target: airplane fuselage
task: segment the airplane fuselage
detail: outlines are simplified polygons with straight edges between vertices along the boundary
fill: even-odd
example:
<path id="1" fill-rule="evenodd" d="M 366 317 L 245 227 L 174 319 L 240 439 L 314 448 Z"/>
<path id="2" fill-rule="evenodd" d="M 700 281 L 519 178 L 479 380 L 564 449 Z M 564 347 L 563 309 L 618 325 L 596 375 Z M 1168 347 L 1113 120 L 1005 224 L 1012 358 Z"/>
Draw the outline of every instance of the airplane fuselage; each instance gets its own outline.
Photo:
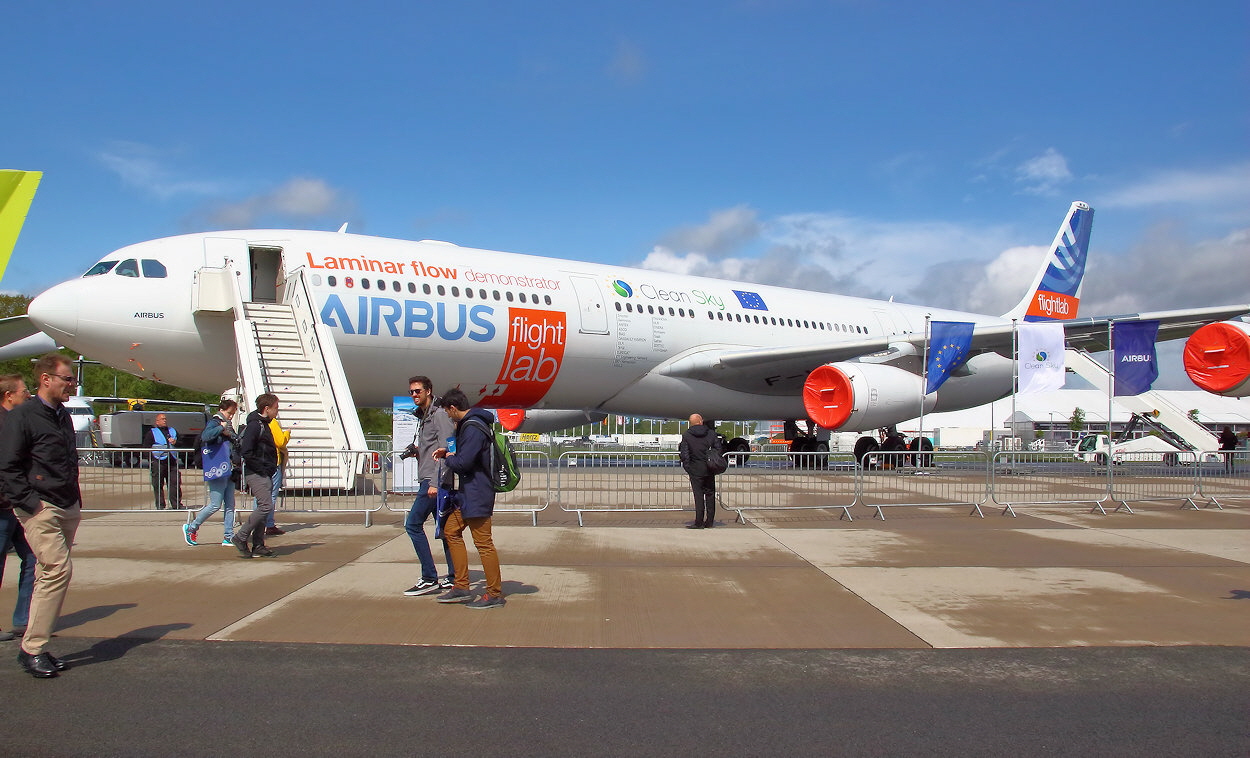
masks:
<path id="1" fill-rule="evenodd" d="M 233 314 L 197 308 L 201 271 L 231 269 L 243 300 L 274 300 L 280 281 L 302 268 L 322 322 L 330 327 L 357 404 L 386 407 L 414 373 L 430 376 L 439 390 L 457 385 L 487 408 L 588 409 L 636 415 L 683 416 L 694 410 L 722 419 L 804 417 L 800 376 L 776 376 L 742 387 L 664 375 L 664 365 L 708 349 L 830 344 L 925 332 L 925 318 L 998 323 L 1002 318 L 799 290 L 469 248 L 438 242 L 413 242 L 340 233 L 268 230 L 187 235 L 131 245 L 107 256 L 83 277 L 54 287 L 31 304 L 30 317 L 63 344 L 111 366 L 179 386 L 217 392 L 236 385 Z"/>

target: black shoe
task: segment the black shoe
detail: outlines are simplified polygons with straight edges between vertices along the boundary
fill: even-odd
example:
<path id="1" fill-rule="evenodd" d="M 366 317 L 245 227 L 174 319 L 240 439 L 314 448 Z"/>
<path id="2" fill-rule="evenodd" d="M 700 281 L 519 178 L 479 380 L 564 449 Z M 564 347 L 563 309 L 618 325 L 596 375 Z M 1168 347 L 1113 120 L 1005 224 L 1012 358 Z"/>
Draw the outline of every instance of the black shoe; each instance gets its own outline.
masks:
<path id="1" fill-rule="evenodd" d="M 47 654 L 32 655 L 22 650 L 16 658 L 26 672 L 37 678 L 52 678 L 58 676 L 57 671 L 54 665 Z"/>
<path id="2" fill-rule="evenodd" d="M 252 553 L 249 549 L 247 541 L 237 533 L 232 537 L 231 541 L 233 545 L 239 553 L 241 558 L 250 559 L 252 558 Z"/>
<path id="3" fill-rule="evenodd" d="M 0 641 L 10 641 L 15 639 L 15 634 L 11 632 L 0 631 Z"/>
<path id="4" fill-rule="evenodd" d="M 703 528 L 708 529 L 713 528 L 714 524 L 714 522 L 710 522 L 703 525 Z"/>
<path id="5" fill-rule="evenodd" d="M 57 658 L 48 652 L 44 654 L 51 663 L 56 671 L 61 672 L 71 669 L 71 665 Z"/>
<path id="6" fill-rule="evenodd" d="M 266 536 L 280 536 L 286 534 L 285 530 L 282 529 L 276 526 L 272 527 L 266 527 L 265 532 L 264 532 Z"/>
<path id="7" fill-rule="evenodd" d="M 252 550 L 252 555 L 255 557 L 275 557 L 277 553 L 263 545 L 262 545 Z"/>
<path id="8" fill-rule="evenodd" d="M 26 626 L 21 626 L 19 627 L 13 627 L 10 631 L 17 637 L 23 637 L 26 632 Z"/>
<path id="9" fill-rule="evenodd" d="M 705 528 L 701 524 L 693 523 L 688 525 L 684 528 L 691 529 L 700 529 Z"/>

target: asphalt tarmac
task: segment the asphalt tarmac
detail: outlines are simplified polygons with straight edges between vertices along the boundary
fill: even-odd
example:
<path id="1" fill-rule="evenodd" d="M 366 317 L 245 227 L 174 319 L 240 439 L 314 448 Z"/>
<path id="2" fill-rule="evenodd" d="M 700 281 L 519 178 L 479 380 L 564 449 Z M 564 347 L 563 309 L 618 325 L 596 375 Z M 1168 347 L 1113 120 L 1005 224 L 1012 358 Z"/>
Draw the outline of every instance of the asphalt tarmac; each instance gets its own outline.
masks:
<path id="1" fill-rule="evenodd" d="M 967 756 L 1244 756 L 1250 753 L 1250 650 L 1224 647 L 967 650 L 589 650 L 506 648 L 364 646 L 79 638 L 56 642 L 72 669 L 56 680 L 35 681 L 11 666 L 0 675 L 9 706 L 3 756 L 275 756 L 779 756 L 882 755 Z"/>

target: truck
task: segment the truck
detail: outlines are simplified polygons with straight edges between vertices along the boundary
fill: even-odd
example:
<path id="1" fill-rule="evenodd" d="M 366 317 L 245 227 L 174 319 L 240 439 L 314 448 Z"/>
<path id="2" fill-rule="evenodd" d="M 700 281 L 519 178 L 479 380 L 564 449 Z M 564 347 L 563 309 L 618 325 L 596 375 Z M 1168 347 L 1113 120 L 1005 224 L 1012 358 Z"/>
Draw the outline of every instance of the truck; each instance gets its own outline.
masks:
<path id="1" fill-rule="evenodd" d="M 1186 452 L 1158 436 L 1150 435 L 1134 439 L 1116 441 L 1113 446 L 1108 444 L 1108 436 L 1104 434 L 1090 434 L 1081 438 L 1073 452 L 1074 460 L 1099 465 L 1106 465 L 1109 455 L 1112 463 L 1121 464 L 1130 462 L 1139 463 L 1151 463 L 1175 466 L 1183 461 L 1188 462 L 1192 461 L 1192 455 L 1181 455 Z"/>
<path id="2" fill-rule="evenodd" d="M 160 414 L 166 414 L 168 425 L 179 433 L 174 447 L 191 449 L 190 453 L 184 452 L 179 455 L 184 465 L 198 465 L 198 441 L 208 419 L 207 413 L 200 411 L 125 410 L 99 415 L 100 443 L 101 447 L 126 448 L 149 448 L 153 445 L 150 431 L 155 425 L 155 417 Z M 115 464 L 126 466 L 138 466 L 145 458 L 140 452 L 132 451 L 113 456 Z"/>

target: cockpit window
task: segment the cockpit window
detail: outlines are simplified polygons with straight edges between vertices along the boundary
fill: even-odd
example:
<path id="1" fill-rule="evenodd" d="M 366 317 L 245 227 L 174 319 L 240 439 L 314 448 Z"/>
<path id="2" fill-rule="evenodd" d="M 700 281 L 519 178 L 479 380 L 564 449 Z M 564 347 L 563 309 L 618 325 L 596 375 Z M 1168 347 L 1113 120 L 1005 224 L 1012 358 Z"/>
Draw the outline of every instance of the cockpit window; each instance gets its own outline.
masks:
<path id="1" fill-rule="evenodd" d="M 83 276 L 86 277 L 94 276 L 104 274 L 110 271 L 117 263 L 117 261 L 100 261 L 91 267 Z"/>
<path id="2" fill-rule="evenodd" d="M 139 273 L 138 262 L 134 259 L 127 259 L 119 264 L 114 271 L 115 275 L 131 277 L 139 277 Z"/>
<path id="3" fill-rule="evenodd" d="M 157 260 L 143 259 L 141 262 L 143 276 L 146 278 L 165 278 L 168 274 L 165 266 Z"/>

